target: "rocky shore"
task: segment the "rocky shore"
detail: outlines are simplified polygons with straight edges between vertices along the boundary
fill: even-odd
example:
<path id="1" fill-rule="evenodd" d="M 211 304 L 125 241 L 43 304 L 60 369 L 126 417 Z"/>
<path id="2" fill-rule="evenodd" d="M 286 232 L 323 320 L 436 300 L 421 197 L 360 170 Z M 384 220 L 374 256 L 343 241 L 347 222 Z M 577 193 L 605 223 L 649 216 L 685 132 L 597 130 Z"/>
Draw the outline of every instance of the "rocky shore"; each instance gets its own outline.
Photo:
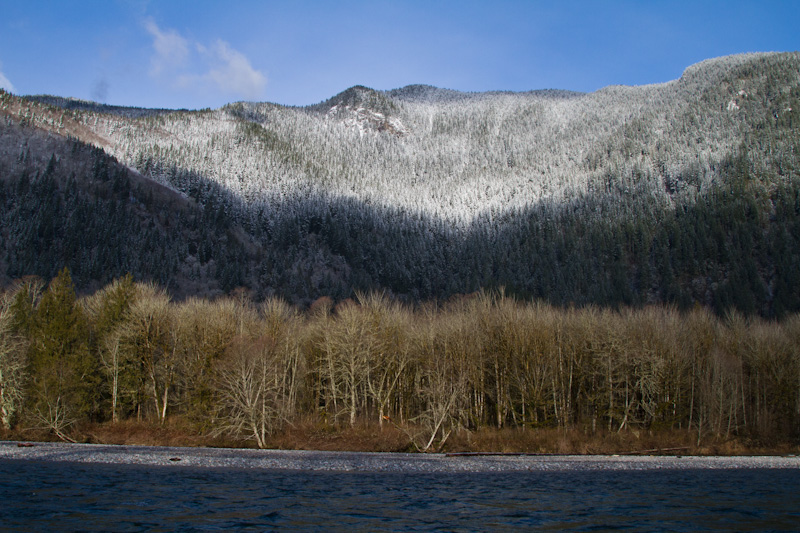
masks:
<path id="1" fill-rule="evenodd" d="M 601 455 L 454 454 L 420 454 L 241 449 L 106 445 L 90 444 L 5 442 L 0 442 L 0 460 L 31 461 L 63 461 L 68 462 L 183 467 L 261 469 L 348 472 L 462 472 L 628 470 L 788 468 L 800 469 L 800 457 L 795 455 L 779 456 L 636 456 Z"/>

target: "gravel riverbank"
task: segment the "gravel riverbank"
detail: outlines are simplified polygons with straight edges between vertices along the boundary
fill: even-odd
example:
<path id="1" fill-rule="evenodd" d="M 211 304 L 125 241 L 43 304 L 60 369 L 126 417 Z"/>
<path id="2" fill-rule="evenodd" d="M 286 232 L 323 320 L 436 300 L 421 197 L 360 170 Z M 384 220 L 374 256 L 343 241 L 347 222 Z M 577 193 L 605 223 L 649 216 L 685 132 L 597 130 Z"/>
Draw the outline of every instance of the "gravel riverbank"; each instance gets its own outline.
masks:
<path id="1" fill-rule="evenodd" d="M 711 456 L 640 456 L 512 455 L 449 456 L 442 454 L 413 454 L 241 449 L 164 447 L 53 443 L 24 443 L 7 441 L 0 443 L 0 460 L 39 461 L 60 461 L 86 463 L 123 464 L 182 467 L 264 469 L 346 472 L 446 472 L 628 470 L 699 469 L 800 468 L 800 456 L 735 456 L 731 457 Z"/>

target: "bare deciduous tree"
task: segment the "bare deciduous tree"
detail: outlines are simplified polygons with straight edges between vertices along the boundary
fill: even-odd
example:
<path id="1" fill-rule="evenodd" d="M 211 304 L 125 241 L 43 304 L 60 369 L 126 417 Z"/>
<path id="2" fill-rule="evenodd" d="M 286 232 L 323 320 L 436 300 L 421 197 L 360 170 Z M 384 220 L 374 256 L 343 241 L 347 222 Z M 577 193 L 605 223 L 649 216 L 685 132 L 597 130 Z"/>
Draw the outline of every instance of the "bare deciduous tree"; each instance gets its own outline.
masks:
<path id="1" fill-rule="evenodd" d="M 332 397 L 333 417 L 335 421 L 340 415 L 346 415 L 350 426 L 354 426 L 359 411 L 366 407 L 365 399 L 367 378 L 371 364 L 370 357 L 376 347 L 376 340 L 370 329 L 363 310 L 356 303 L 344 303 L 337 307 L 335 320 L 331 321 L 322 333 L 321 346 L 328 383 L 327 393 Z"/>
<path id="2" fill-rule="evenodd" d="M 379 427 L 383 427 L 384 421 L 391 419 L 388 411 L 398 385 L 412 359 L 411 348 L 411 338 L 413 327 L 409 314 L 398 304 L 389 300 L 384 294 L 373 293 L 368 295 L 359 295 L 359 300 L 363 308 L 368 325 L 372 351 L 368 356 L 369 370 L 367 374 L 367 390 L 376 408 Z"/>
<path id="3" fill-rule="evenodd" d="M 157 418 L 163 425 L 168 411 L 170 395 L 180 363 L 177 351 L 176 335 L 169 298 L 166 292 L 151 285 L 138 284 L 135 300 L 131 305 L 128 315 L 120 328 L 120 338 L 123 349 L 140 363 L 144 379 L 152 399 Z"/>
<path id="4" fill-rule="evenodd" d="M 450 435 L 457 429 L 464 427 L 464 420 L 467 410 L 469 386 L 467 356 L 470 352 L 470 339 L 463 327 L 465 324 L 453 319 L 452 315 L 445 320 L 435 324 L 430 324 L 424 333 L 418 338 L 421 361 L 418 379 L 419 394 L 422 404 L 419 414 L 414 420 L 422 432 L 412 436 L 415 446 L 422 451 L 429 451 L 438 441 L 438 448 L 443 447 Z"/>
<path id="5" fill-rule="evenodd" d="M 24 389 L 26 373 L 26 365 L 25 352 L 27 343 L 23 336 L 19 335 L 14 329 L 11 305 L 13 294 L 9 293 L 0 293 L 0 423 L 4 428 L 9 429 L 15 424 L 24 399 Z"/>
<path id="6" fill-rule="evenodd" d="M 217 412 L 219 423 L 216 432 L 248 437 L 255 440 L 259 448 L 265 448 L 266 439 L 280 424 L 282 411 L 280 390 L 279 361 L 274 349 L 274 341 L 264 338 L 256 340 L 237 338 L 229 349 L 229 359 L 219 366 L 216 379 L 219 401 Z"/>
<path id="7" fill-rule="evenodd" d="M 211 423 L 209 416 L 214 410 L 213 386 L 215 364 L 223 358 L 234 337 L 250 335 L 257 327 L 257 313 L 250 303 L 231 298 L 225 298 L 213 302 L 197 299 L 190 299 L 176 306 L 174 315 L 179 357 L 184 365 L 183 370 L 178 377 L 180 399 L 190 417 L 204 427 Z"/>
<path id="8" fill-rule="evenodd" d="M 223 359 L 216 363 L 214 385 L 218 402 L 216 413 L 217 420 L 216 434 L 224 433 L 254 439 L 260 449 L 266 446 L 266 439 L 294 417 L 303 372 L 298 334 L 298 314 L 282 300 L 268 299 L 263 306 L 263 318 L 250 333 L 237 335 L 230 344 Z"/>

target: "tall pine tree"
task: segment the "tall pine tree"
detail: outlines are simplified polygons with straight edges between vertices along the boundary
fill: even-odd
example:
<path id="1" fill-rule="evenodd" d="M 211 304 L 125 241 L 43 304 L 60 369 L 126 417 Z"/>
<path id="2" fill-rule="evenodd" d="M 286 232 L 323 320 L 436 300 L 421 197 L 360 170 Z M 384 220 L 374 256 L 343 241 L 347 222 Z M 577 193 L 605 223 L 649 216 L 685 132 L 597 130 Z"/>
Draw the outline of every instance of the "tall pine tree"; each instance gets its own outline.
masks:
<path id="1" fill-rule="evenodd" d="M 69 426 L 78 418 L 96 414 L 98 402 L 98 364 L 91 355 L 88 344 L 88 327 L 82 309 L 78 306 L 69 270 L 65 267 L 51 282 L 35 311 L 30 332 L 31 345 L 30 352 L 31 388 L 29 396 L 31 404 L 30 412 L 44 427 L 63 439 L 69 440 L 67 433 Z"/>

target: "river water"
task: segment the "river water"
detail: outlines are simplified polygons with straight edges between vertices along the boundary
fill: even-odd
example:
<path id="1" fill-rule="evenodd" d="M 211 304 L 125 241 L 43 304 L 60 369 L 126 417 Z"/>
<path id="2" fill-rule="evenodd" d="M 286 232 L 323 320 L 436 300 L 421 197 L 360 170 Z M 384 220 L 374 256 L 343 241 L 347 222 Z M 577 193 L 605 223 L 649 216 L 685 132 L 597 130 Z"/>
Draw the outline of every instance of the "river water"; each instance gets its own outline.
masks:
<path id="1" fill-rule="evenodd" d="M 57 530 L 171 531 L 178 530 L 422 530 L 465 531 L 540 529 L 661 531 L 735 530 L 740 531 L 797 530 L 800 526 L 800 458 L 772 458 L 486 457 L 449 457 L 438 455 L 379 454 L 127 447 L 45 444 L 20 449 L 15 443 L 0 443 L 0 528 L 4 531 Z"/>

